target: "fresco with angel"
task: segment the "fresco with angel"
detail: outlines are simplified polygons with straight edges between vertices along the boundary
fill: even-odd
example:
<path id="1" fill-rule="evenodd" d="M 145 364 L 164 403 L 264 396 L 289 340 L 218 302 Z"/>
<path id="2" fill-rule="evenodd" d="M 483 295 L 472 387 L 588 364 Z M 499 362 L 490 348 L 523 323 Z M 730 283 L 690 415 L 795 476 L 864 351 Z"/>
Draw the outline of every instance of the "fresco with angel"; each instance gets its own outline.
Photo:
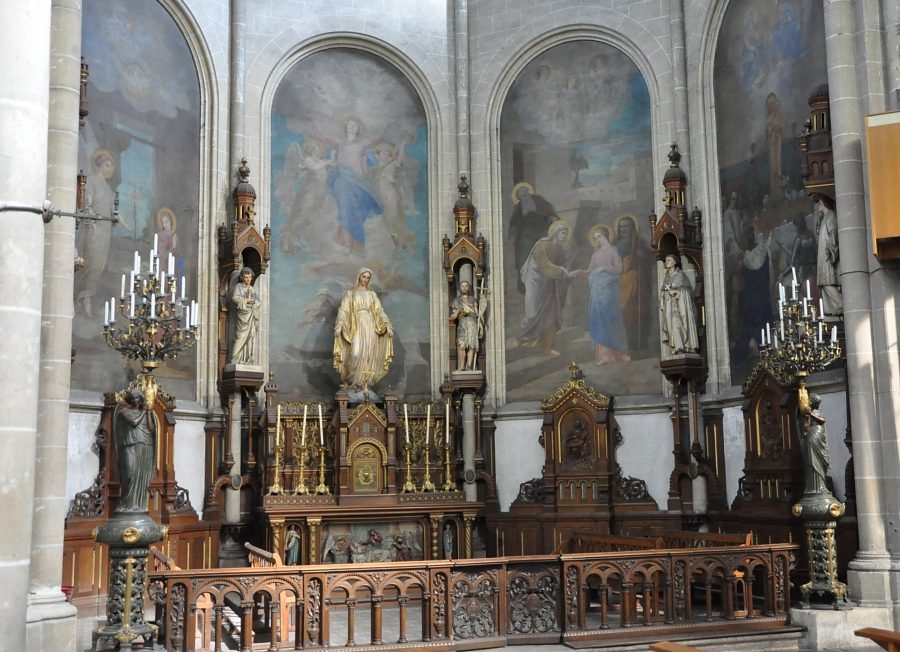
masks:
<path id="1" fill-rule="evenodd" d="M 381 385 L 383 391 L 407 392 L 416 387 L 428 387 L 429 339 L 426 249 L 428 233 L 427 126 L 422 103 L 409 81 L 393 65 L 375 56 L 347 48 L 337 48 L 314 53 L 295 64 L 280 83 L 273 102 L 271 127 L 272 223 L 274 232 L 270 359 L 280 386 L 325 396 L 339 387 L 331 361 L 334 322 L 342 294 L 352 285 L 361 266 L 372 269 L 372 283 L 395 327 L 394 364 Z"/>

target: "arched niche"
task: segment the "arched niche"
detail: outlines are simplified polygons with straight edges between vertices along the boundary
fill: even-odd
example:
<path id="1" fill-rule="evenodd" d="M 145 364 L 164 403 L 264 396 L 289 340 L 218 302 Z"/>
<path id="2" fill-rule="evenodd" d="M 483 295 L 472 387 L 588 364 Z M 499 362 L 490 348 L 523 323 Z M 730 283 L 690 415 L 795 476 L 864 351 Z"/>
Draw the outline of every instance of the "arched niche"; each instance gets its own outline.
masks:
<path id="1" fill-rule="evenodd" d="M 429 130 L 423 101 L 406 75 L 392 63 L 374 53 L 353 47 L 330 47 L 311 51 L 291 64 L 279 80 L 272 96 L 270 123 L 271 223 L 273 230 L 270 294 L 269 360 L 280 387 L 287 396 L 329 398 L 338 389 L 338 378 L 332 367 L 333 331 L 337 310 L 344 292 L 352 286 L 362 266 L 372 269 L 372 288 L 377 292 L 394 329 L 394 360 L 388 375 L 374 388 L 381 393 L 391 390 L 407 397 L 429 395 L 431 364 L 429 282 Z"/>
<path id="2" fill-rule="evenodd" d="M 658 328 L 653 257 L 649 244 L 649 223 L 636 217 L 654 205 L 652 122 L 650 92 L 639 67 L 620 48 L 595 40 L 570 40 L 542 50 L 524 66 L 511 83 L 500 113 L 500 174 L 502 190 L 502 260 L 507 401 L 537 400 L 546 395 L 571 361 L 579 362 L 592 382 L 605 391 L 621 394 L 650 394 L 658 392 Z M 554 234 L 561 219 L 569 228 L 565 240 Z"/>
<path id="3" fill-rule="evenodd" d="M 120 295 L 122 274 L 131 270 L 135 249 L 146 261 L 156 233 L 162 260 L 172 251 L 176 262 L 176 275 L 186 277 L 188 295 L 200 296 L 201 265 L 199 240 L 205 179 L 201 179 L 201 148 L 209 145 L 208 127 L 201 128 L 201 114 L 208 116 L 211 102 L 202 102 L 201 86 L 209 95 L 208 61 L 194 26 L 177 3 L 135 3 L 122 0 L 90 0 L 83 3 L 82 55 L 91 68 L 88 83 L 89 112 L 79 138 L 79 167 L 86 173 L 96 213 L 111 213 L 115 192 L 119 195 L 119 224 L 84 222 L 77 231 L 76 245 L 85 265 L 75 274 L 73 340 L 77 363 L 72 366 L 72 388 L 100 392 L 122 386 L 138 369 L 105 344 L 101 334 L 103 300 Z M 196 397 L 197 351 L 191 348 L 159 369 L 157 374 L 168 392 L 186 398 Z"/>

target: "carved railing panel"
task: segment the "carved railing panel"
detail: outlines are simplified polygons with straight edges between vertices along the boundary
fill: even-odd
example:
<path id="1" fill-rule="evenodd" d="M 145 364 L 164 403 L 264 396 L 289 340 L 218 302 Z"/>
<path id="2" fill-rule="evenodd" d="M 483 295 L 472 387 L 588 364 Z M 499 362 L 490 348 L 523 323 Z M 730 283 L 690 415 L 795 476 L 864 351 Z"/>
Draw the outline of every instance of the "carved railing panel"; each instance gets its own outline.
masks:
<path id="1" fill-rule="evenodd" d="M 194 650 L 196 642 L 217 644 L 222 641 L 222 611 L 232 605 L 247 613 L 272 613 L 271 630 L 278 630 L 269 649 L 310 649 L 371 641 L 370 645 L 386 650 L 416 647 L 418 642 L 442 642 L 449 649 L 493 648 L 506 642 L 625 642 L 639 635 L 665 638 L 667 633 L 697 633 L 777 630 L 787 624 L 790 605 L 789 559 L 798 547 L 789 543 L 765 545 L 643 550 L 484 559 L 355 564 L 336 571 L 334 566 L 308 566 L 190 570 L 159 569 L 149 574 L 156 599 L 165 604 L 165 646 L 170 651 Z M 253 634 L 247 631 L 240 639 L 257 646 L 273 635 L 264 630 Z M 397 640 L 385 636 L 384 621 L 399 623 Z M 369 615 L 370 637 L 359 627 Z M 283 606 L 287 601 L 292 606 L 278 615 L 274 606 Z"/>

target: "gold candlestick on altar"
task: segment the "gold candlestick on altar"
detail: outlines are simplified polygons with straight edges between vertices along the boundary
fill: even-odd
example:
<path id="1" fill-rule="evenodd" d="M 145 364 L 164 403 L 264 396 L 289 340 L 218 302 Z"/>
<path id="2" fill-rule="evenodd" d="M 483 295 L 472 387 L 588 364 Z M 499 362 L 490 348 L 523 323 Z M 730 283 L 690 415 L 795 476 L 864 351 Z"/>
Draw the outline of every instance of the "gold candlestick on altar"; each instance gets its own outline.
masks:
<path id="1" fill-rule="evenodd" d="M 455 484 L 452 480 L 451 471 L 451 450 L 449 436 L 448 436 L 445 442 L 445 481 L 442 487 L 443 491 L 454 491 L 456 488 Z"/>
<path id="2" fill-rule="evenodd" d="M 411 470 L 411 458 L 409 445 L 406 448 L 406 481 L 402 488 L 402 492 L 407 493 L 413 493 L 417 492 L 415 485 L 412 481 Z"/>
<path id="3" fill-rule="evenodd" d="M 319 483 L 316 488 L 316 494 L 331 494 L 330 490 L 325 483 L 325 447 L 323 446 L 319 448 Z"/>
<path id="4" fill-rule="evenodd" d="M 301 429 L 301 433 L 300 454 L 297 460 L 299 467 L 299 477 L 295 485 L 295 493 L 301 495 L 309 494 L 309 490 L 305 483 L 305 471 L 306 453 L 307 449 L 306 444 L 306 438 L 307 416 L 308 405 L 304 405 L 303 423 Z"/>
<path id="5" fill-rule="evenodd" d="M 269 495 L 277 495 L 283 492 L 281 484 L 281 459 L 284 447 L 282 439 L 281 422 L 281 405 L 278 405 L 276 412 L 275 452 L 274 469 L 274 480 L 269 489 Z"/>
<path id="6" fill-rule="evenodd" d="M 426 469 L 421 491 L 423 492 L 434 491 L 435 487 L 430 478 L 430 421 L 431 405 L 429 404 L 427 408 L 425 442 L 425 455 Z"/>

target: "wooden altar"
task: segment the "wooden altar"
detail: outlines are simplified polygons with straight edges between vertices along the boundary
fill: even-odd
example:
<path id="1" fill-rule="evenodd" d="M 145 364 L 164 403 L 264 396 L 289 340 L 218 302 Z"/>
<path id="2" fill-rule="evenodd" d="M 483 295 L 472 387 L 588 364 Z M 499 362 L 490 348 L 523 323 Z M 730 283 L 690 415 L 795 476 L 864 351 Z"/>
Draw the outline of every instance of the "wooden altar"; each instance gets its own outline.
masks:
<path id="1" fill-rule="evenodd" d="M 263 470 L 263 495 L 260 507 L 263 547 L 281 554 L 282 558 L 302 564 L 380 561 L 411 561 L 472 556 L 473 525 L 482 503 L 467 501 L 455 482 L 460 444 L 449 402 L 400 404 L 396 396 L 387 394 L 382 402 L 352 402 L 348 390 L 340 390 L 333 405 L 297 402 L 278 403 L 272 391 L 264 415 L 269 465 Z"/>
<path id="2" fill-rule="evenodd" d="M 507 513 L 499 514 L 487 523 L 496 527 L 495 552 L 498 556 L 546 554 L 558 548 L 562 542 L 581 534 L 641 534 L 645 527 L 670 525 L 671 517 L 661 511 L 648 493 L 644 480 L 625 476 L 615 459 L 615 450 L 623 441 L 612 411 L 613 398 L 602 394 L 584 382 L 582 371 L 574 363 L 570 366 L 571 377 L 543 402 L 544 421 L 539 440 L 545 451 L 543 475 L 521 485 L 519 494 Z"/>

